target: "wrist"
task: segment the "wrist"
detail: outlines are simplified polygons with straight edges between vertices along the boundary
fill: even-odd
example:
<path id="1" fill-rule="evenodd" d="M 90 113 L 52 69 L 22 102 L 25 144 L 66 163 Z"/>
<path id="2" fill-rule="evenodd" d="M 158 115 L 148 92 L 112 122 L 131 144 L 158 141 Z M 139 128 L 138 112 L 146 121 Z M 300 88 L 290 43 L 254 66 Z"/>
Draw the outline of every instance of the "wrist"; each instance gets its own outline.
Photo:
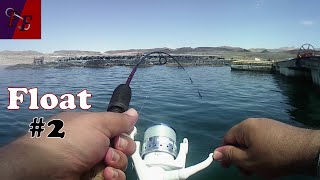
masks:
<path id="1" fill-rule="evenodd" d="M 23 179 L 22 174 L 23 174 L 19 167 L 19 165 L 21 165 L 20 159 L 19 157 L 21 153 L 19 152 L 22 150 L 18 149 L 22 147 L 18 147 L 14 144 L 10 144 L 3 147 L 1 148 L 0 153 L 0 173 L 2 178 L 5 179 L 17 179 L 15 180 Z"/>
<path id="2" fill-rule="evenodd" d="M 4 147 L 0 150 L 0 174 L 3 179 L 13 179 L 17 180 L 28 179 L 55 179 L 52 177 L 58 169 L 52 168 L 53 160 L 48 158 L 49 156 L 45 153 L 49 151 L 39 146 L 36 142 L 40 139 L 30 140 L 27 138 L 22 137 L 8 145 Z"/>
<path id="3" fill-rule="evenodd" d="M 295 135 L 292 135 L 291 139 L 292 139 L 291 147 L 286 147 L 290 149 L 291 149 L 294 153 L 290 155 L 289 156 L 291 160 L 290 160 L 288 164 L 289 174 L 301 174 L 309 176 L 316 176 L 317 174 L 317 165 L 319 156 L 320 140 L 320 131 L 305 129 L 298 128 L 295 132 Z"/>
<path id="4" fill-rule="evenodd" d="M 318 154 L 319 157 L 317 165 L 317 176 L 320 177 L 320 149 L 319 151 L 319 156 Z"/>
<path id="5" fill-rule="evenodd" d="M 318 163 L 320 163 L 319 161 L 320 143 L 320 131 L 318 130 L 311 130 L 309 138 L 310 145 L 308 149 L 304 149 L 308 152 L 309 155 L 307 159 L 309 162 L 310 160 L 310 169 L 308 173 L 308 175 L 316 176 L 319 175 L 318 172 L 318 167 L 319 169 Z"/>

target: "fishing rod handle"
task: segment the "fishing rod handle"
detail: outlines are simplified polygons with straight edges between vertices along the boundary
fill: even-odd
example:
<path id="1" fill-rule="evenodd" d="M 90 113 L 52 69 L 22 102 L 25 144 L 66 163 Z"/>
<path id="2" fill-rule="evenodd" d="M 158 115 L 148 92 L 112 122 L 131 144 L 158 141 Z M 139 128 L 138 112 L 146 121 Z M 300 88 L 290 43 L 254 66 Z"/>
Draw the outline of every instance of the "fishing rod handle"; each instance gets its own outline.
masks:
<path id="1" fill-rule="evenodd" d="M 107 111 L 110 112 L 122 113 L 128 110 L 130 101 L 131 99 L 131 95 L 132 95 L 130 86 L 126 84 L 120 84 L 114 91 L 111 98 L 110 102 L 108 106 Z"/>
<path id="2" fill-rule="evenodd" d="M 131 99 L 131 95 L 132 95 L 130 86 L 126 84 L 120 84 L 113 92 L 112 96 L 107 109 L 108 112 L 122 113 L 128 110 L 130 101 Z M 104 180 L 103 172 L 105 168 L 105 164 L 104 162 L 100 162 L 98 165 L 93 168 L 93 172 L 94 171 L 91 177 L 91 180 Z"/>

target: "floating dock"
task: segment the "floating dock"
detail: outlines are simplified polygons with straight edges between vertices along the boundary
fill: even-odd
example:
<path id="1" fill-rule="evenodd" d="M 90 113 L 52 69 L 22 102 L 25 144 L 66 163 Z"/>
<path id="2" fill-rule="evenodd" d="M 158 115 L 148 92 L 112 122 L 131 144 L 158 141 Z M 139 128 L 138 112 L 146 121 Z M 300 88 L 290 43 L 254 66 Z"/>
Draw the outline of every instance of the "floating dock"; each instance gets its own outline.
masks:
<path id="1" fill-rule="evenodd" d="M 280 74 L 291 77 L 307 77 L 307 78 L 311 77 L 313 82 L 318 85 L 320 86 L 320 56 L 312 56 L 314 57 L 297 58 L 289 60 L 277 62 L 273 65 L 275 66 L 275 70 L 279 72 Z"/>
<path id="2" fill-rule="evenodd" d="M 234 70 L 238 70 L 255 71 L 271 72 L 273 71 L 274 65 L 272 61 L 252 61 L 244 60 L 240 60 L 238 61 L 233 61 L 231 64 L 231 69 Z"/>
<path id="3" fill-rule="evenodd" d="M 320 56 L 311 56 L 313 57 L 296 58 L 277 62 L 265 61 L 247 61 L 243 60 L 239 61 L 235 61 L 231 63 L 231 69 L 234 70 L 258 71 L 267 72 L 278 72 L 283 75 L 289 77 L 299 77 L 310 78 L 316 84 L 320 86 Z"/>

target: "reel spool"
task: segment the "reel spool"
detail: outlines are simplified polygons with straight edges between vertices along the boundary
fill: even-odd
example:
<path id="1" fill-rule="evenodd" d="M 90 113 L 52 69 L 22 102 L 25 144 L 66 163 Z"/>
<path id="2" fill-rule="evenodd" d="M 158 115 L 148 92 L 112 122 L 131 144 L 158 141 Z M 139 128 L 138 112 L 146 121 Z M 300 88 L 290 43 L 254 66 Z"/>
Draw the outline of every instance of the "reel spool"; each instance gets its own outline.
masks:
<path id="1" fill-rule="evenodd" d="M 166 125 L 161 124 L 149 128 L 146 130 L 142 146 L 142 151 L 140 148 L 140 142 L 135 140 L 136 146 L 136 150 L 132 157 L 134 167 L 139 178 L 139 180 L 182 180 L 186 179 L 190 176 L 204 169 L 210 165 L 213 161 L 213 153 L 210 153 L 207 159 L 200 163 L 190 167 L 185 167 L 188 150 L 188 139 L 184 138 L 182 143 L 180 145 L 179 153 L 177 153 L 176 136 L 175 130 L 170 127 Z M 136 126 L 130 136 L 133 140 L 137 133 L 137 129 Z"/>
<path id="2" fill-rule="evenodd" d="M 156 158 L 160 158 L 161 157 L 165 159 L 172 160 L 176 158 L 177 156 L 176 135 L 176 134 L 175 130 L 168 126 L 163 124 L 160 125 L 152 126 L 145 131 L 144 140 L 142 147 L 142 152 L 141 154 L 142 158 L 148 161 L 149 159 L 152 160 Z"/>

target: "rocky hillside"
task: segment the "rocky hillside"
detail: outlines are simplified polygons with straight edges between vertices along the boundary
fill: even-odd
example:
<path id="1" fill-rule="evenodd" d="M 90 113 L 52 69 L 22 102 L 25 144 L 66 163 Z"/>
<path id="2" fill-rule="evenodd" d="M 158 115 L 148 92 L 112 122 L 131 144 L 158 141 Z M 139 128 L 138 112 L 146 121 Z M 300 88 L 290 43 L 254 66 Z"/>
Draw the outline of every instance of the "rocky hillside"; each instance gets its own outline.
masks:
<path id="1" fill-rule="evenodd" d="M 9 51 L 5 50 L 7 51 L 0 51 L 0 55 L 3 56 L 21 56 L 19 55 L 28 56 L 40 56 L 44 54 L 36 51 Z"/>
<path id="2" fill-rule="evenodd" d="M 175 49 L 165 48 L 143 49 L 138 49 L 122 50 L 106 51 L 105 54 L 110 55 L 127 55 L 141 53 L 145 53 L 155 51 L 161 51 L 173 54 L 212 54 L 224 52 L 250 52 L 249 50 L 237 47 L 222 46 L 220 47 L 198 47 L 194 48 L 188 47 L 184 47 Z"/>
<path id="3" fill-rule="evenodd" d="M 152 49 L 137 49 L 121 50 L 117 50 L 107 51 L 103 54 L 108 55 L 135 55 L 139 53 L 144 54 L 142 53 L 157 51 L 168 52 L 168 53 L 172 51 L 172 49 L 166 48 L 154 48 Z"/>
<path id="4" fill-rule="evenodd" d="M 93 56 L 102 55 L 101 52 L 93 51 L 88 51 L 72 50 L 58 50 L 60 51 L 56 51 L 50 54 L 52 56 Z"/>

